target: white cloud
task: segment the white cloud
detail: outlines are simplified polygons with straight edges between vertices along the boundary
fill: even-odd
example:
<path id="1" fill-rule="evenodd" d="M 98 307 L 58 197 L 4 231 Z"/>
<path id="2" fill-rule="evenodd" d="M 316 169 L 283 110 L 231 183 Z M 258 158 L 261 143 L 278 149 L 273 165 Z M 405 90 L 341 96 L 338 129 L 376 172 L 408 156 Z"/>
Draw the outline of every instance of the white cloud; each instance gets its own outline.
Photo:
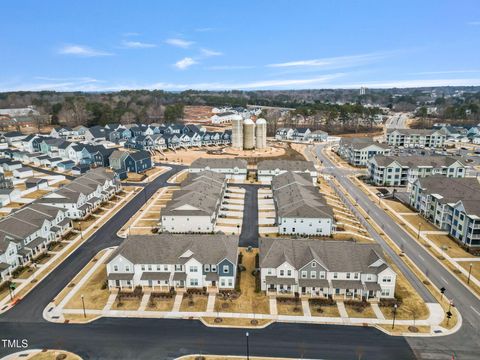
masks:
<path id="1" fill-rule="evenodd" d="M 178 61 L 174 64 L 175 67 L 182 70 L 186 69 L 191 66 L 198 63 L 196 61 L 190 57 L 186 57 Z"/>
<path id="2" fill-rule="evenodd" d="M 219 51 L 211 50 L 212 49 L 201 48 L 200 51 L 202 56 L 206 57 L 219 56 L 223 55 L 223 53 Z"/>
<path id="3" fill-rule="evenodd" d="M 136 49 L 149 48 L 153 48 L 157 46 L 156 44 L 140 42 L 141 41 L 123 41 L 122 43 L 123 47 L 127 48 Z"/>
<path id="4" fill-rule="evenodd" d="M 471 21 L 467 23 L 468 25 L 473 26 L 480 26 L 480 21 Z"/>
<path id="5" fill-rule="evenodd" d="M 169 38 L 171 39 L 167 39 L 165 42 L 170 45 L 182 48 L 187 48 L 191 46 L 194 42 L 178 38 Z"/>
<path id="6" fill-rule="evenodd" d="M 268 64 L 267 67 L 278 68 L 330 68 L 328 69 L 337 68 L 347 68 L 366 64 L 377 61 L 389 56 L 389 53 L 382 53 L 378 52 L 376 53 L 364 54 L 344 56 L 325 58 L 305 60 L 301 60 L 279 63 Z"/>
<path id="7" fill-rule="evenodd" d="M 79 45 L 67 45 L 62 48 L 59 51 L 60 54 L 77 56 L 82 57 L 90 57 L 109 56 L 114 54 L 101 50 L 94 49 L 87 46 Z"/>
<path id="8" fill-rule="evenodd" d="M 133 32 L 127 32 L 123 34 L 123 36 L 128 37 L 133 37 L 141 35 L 139 34 L 141 33 Z"/>
<path id="9" fill-rule="evenodd" d="M 214 28 L 210 27 L 206 27 L 202 28 L 198 28 L 193 31 L 200 32 L 209 32 L 214 30 Z"/>

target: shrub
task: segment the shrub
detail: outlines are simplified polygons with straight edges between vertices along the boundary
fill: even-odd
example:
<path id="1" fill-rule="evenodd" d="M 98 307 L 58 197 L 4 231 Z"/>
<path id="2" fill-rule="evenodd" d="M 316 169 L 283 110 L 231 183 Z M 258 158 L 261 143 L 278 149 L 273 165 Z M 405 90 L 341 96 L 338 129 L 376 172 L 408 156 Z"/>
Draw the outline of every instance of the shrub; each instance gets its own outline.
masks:
<path id="1" fill-rule="evenodd" d="M 314 306 L 336 306 L 336 302 L 333 299 L 329 298 L 317 298 L 313 299 L 309 299 L 310 304 Z"/>

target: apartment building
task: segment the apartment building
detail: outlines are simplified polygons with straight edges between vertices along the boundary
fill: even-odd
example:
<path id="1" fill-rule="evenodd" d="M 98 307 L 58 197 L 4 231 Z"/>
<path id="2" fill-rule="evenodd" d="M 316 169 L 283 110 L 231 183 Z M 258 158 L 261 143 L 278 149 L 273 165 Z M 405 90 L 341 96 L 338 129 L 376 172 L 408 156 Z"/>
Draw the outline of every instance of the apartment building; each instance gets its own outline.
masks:
<path id="1" fill-rule="evenodd" d="M 185 235 L 159 234 L 157 235 L 147 235 L 129 236 L 111 255 L 107 264 L 107 275 L 109 288 L 126 290 L 138 287 L 155 291 L 168 291 L 172 289 L 206 288 L 210 290 L 228 290 L 234 289 L 237 269 L 238 251 L 238 237 L 221 235 Z"/>
<path id="2" fill-rule="evenodd" d="M 393 298 L 395 292 L 396 274 L 385 260 L 381 248 L 378 244 L 369 244 L 350 241 L 324 241 L 299 239 L 262 238 L 259 241 L 259 260 L 261 275 L 261 289 L 270 293 L 298 293 L 302 295 L 348 299 L 368 299 Z"/>
<path id="3" fill-rule="evenodd" d="M 345 160 L 351 165 L 364 167 L 368 165 L 368 160 L 377 155 L 390 155 L 390 149 L 387 145 L 376 142 L 371 138 L 358 138 L 341 138 L 337 152 L 340 157 Z"/>
<path id="4" fill-rule="evenodd" d="M 275 177 L 272 181 L 272 190 L 276 214 L 276 222 L 279 234 L 318 236 L 330 236 L 334 228 L 334 222 L 333 211 L 319 192 L 317 187 L 313 185 L 309 174 L 301 173 L 286 172 Z"/>
<path id="5" fill-rule="evenodd" d="M 277 176 L 286 172 L 303 173 L 308 174 L 314 184 L 317 182 L 318 173 L 312 161 L 281 160 L 263 160 L 258 162 L 257 169 L 257 179 L 262 183 L 266 184 L 270 184 L 273 178 Z"/>
<path id="6" fill-rule="evenodd" d="M 193 161 L 188 171 L 191 173 L 199 173 L 205 171 L 210 171 L 220 173 L 225 175 L 226 179 L 237 181 L 245 181 L 247 178 L 248 170 L 247 165 L 247 161 L 242 159 L 234 159 L 222 158 L 218 159 L 204 158 L 200 158 Z"/>
<path id="7" fill-rule="evenodd" d="M 480 184 L 477 178 L 453 178 L 435 175 L 431 177 L 417 179 L 414 183 L 410 192 L 410 205 L 418 211 L 423 216 L 430 221 L 441 230 L 448 231 L 450 235 L 466 247 L 480 249 Z"/>
<path id="8" fill-rule="evenodd" d="M 443 147 L 446 139 L 445 131 L 433 129 L 389 129 L 386 134 L 386 140 L 387 144 L 397 147 L 415 147 L 438 148 Z"/>
<path id="9" fill-rule="evenodd" d="M 368 162 L 369 179 L 377 186 L 410 186 L 414 183 L 416 179 L 436 175 L 440 175 L 458 178 L 465 177 L 466 171 L 466 166 L 463 160 L 455 157 L 439 156 L 392 156 L 378 155 L 371 158 Z"/>
<path id="10" fill-rule="evenodd" d="M 173 193 L 173 197 L 161 211 L 161 228 L 163 232 L 178 233 L 213 233 L 217 221 L 218 215 L 224 196 L 227 184 L 225 175 L 211 171 L 204 171 L 200 173 L 190 173 L 185 181 L 181 183 L 181 188 Z"/>

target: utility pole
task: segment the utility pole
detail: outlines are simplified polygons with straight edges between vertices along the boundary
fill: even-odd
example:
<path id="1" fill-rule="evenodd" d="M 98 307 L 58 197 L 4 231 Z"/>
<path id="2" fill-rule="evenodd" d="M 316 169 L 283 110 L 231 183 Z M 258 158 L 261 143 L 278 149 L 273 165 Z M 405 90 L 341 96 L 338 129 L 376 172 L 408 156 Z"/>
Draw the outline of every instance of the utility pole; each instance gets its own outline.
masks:
<path id="1" fill-rule="evenodd" d="M 392 329 L 394 329 L 396 316 L 397 309 L 398 305 L 396 304 L 394 304 L 393 316 Z"/>
<path id="2" fill-rule="evenodd" d="M 246 346 L 247 360 L 249 360 L 249 332 L 246 332 Z"/>
<path id="3" fill-rule="evenodd" d="M 84 300 L 84 296 L 82 293 L 81 297 L 83 310 L 84 318 L 86 318 L 86 313 Z"/>

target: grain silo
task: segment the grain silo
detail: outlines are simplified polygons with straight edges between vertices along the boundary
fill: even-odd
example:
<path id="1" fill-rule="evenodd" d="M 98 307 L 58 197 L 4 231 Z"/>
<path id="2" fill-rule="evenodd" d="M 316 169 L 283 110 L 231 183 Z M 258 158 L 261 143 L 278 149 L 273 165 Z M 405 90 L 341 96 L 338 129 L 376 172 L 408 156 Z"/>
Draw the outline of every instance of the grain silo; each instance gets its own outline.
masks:
<path id="1" fill-rule="evenodd" d="M 266 148 L 267 127 L 266 119 L 260 118 L 256 121 L 256 128 L 255 132 L 256 140 L 256 148 L 258 149 L 262 149 Z"/>
<path id="2" fill-rule="evenodd" d="M 242 116 L 238 115 L 236 115 L 236 116 L 232 118 L 232 147 L 238 149 L 242 149 L 243 147 L 243 120 Z"/>
<path id="3" fill-rule="evenodd" d="M 246 150 L 251 150 L 255 148 L 255 123 L 250 119 L 246 119 L 243 124 L 243 149 Z"/>

